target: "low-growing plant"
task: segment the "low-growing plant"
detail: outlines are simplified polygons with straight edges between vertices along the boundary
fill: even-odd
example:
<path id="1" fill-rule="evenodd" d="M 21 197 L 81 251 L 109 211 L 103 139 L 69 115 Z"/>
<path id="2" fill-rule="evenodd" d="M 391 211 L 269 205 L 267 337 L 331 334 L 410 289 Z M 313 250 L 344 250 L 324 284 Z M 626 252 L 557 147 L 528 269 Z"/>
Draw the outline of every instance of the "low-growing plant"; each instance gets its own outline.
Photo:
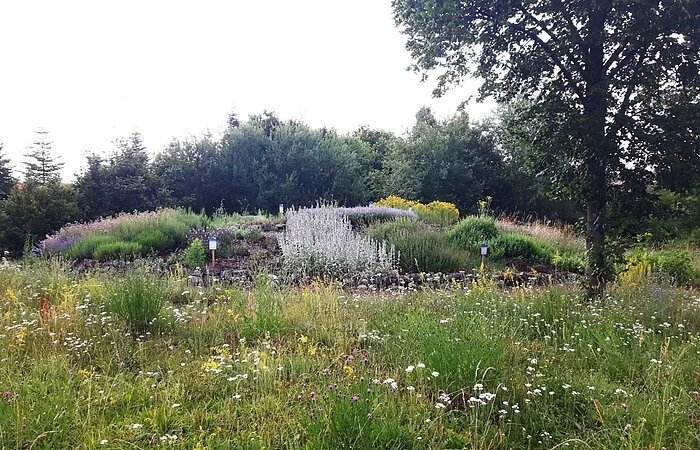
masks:
<path id="1" fill-rule="evenodd" d="M 174 246 L 175 242 L 174 238 L 165 234 L 164 232 L 158 229 L 152 230 L 144 230 L 140 232 L 134 237 L 134 241 L 139 244 L 145 249 L 151 249 L 160 252 L 171 248 Z"/>
<path id="2" fill-rule="evenodd" d="M 555 246 L 564 252 L 581 252 L 585 251 L 585 243 L 582 237 L 571 226 L 551 221 L 541 220 L 529 220 L 524 222 L 520 222 L 508 217 L 503 217 L 495 219 L 496 226 L 500 232 L 509 233 L 517 233 L 531 236 L 539 240 Z"/>
<path id="3" fill-rule="evenodd" d="M 176 247 L 185 242 L 190 229 L 203 227 L 209 222 L 205 215 L 194 214 L 190 211 L 179 209 L 164 209 L 150 212 L 140 212 L 129 214 L 123 213 L 113 217 L 101 218 L 92 222 L 71 224 L 64 227 L 57 233 L 44 239 L 38 246 L 45 254 L 52 255 L 61 254 L 71 259 L 97 258 L 94 252 L 98 245 L 110 242 L 127 242 L 141 245 L 141 252 L 159 252 Z M 125 247 L 121 244 L 113 247 Z M 109 252 L 103 251 L 103 255 Z"/>
<path id="4" fill-rule="evenodd" d="M 449 225 L 455 222 L 459 219 L 459 209 L 453 204 L 448 202 L 436 201 L 426 204 L 417 201 L 407 200 L 397 196 L 392 195 L 379 200 L 372 206 L 383 206 L 407 210 L 411 210 L 417 214 L 420 218 L 428 222 L 440 225 Z"/>
<path id="5" fill-rule="evenodd" d="M 138 242 L 130 242 L 118 240 L 99 244 L 93 251 L 93 257 L 100 261 L 105 261 L 125 258 L 137 256 L 143 252 L 144 248 Z"/>
<path id="6" fill-rule="evenodd" d="M 408 220 L 398 220 L 368 228 L 367 233 L 376 240 L 382 240 L 394 246 L 399 256 L 399 264 L 402 269 L 409 272 L 444 272 L 455 271 L 465 268 L 468 262 L 466 254 L 458 250 L 450 245 L 443 233 L 421 222 Z"/>
<path id="7" fill-rule="evenodd" d="M 461 250 L 473 251 L 475 247 L 480 245 L 484 242 L 492 239 L 500 234 L 493 218 L 486 216 L 468 216 L 457 223 L 446 232 L 448 239 Z"/>
<path id="8" fill-rule="evenodd" d="M 194 239 L 185 251 L 184 256 L 185 264 L 190 267 L 200 267 L 204 266 L 206 259 L 206 253 L 205 248 L 203 244 L 200 239 Z"/>
<path id="9" fill-rule="evenodd" d="M 519 258 L 530 261 L 542 263 L 550 263 L 554 255 L 554 249 L 550 246 L 529 236 L 511 233 L 505 233 L 498 236 L 490 241 L 490 247 L 492 255 L 508 258 Z"/>
<path id="10" fill-rule="evenodd" d="M 164 306 L 166 293 L 163 284 L 158 280 L 152 279 L 143 275 L 132 275 L 116 281 L 107 289 L 107 309 L 126 321 L 126 322 L 136 330 L 145 330 L 151 327 L 160 316 Z"/>
<path id="11" fill-rule="evenodd" d="M 394 250 L 382 242 L 377 242 L 369 237 L 354 232 L 348 218 L 333 207 L 323 205 L 313 208 L 287 211 L 287 229 L 279 242 L 283 253 L 285 266 L 291 273 L 310 275 L 329 275 L 335 277 L 374 274 L 387 271 L 393 268 L 395 263 Z"/>
<path id="12" fill-rule="evenodd" d="M 559 270 L 581 274 L 585 271 L 585 262 L 581 254 L 567 253 L 561 253 L 557 249 L 552 257 L 551 261 L 555 268 Z"/>
<path id="13" fill-rule="evenodd" d="M 113 243 L 117 240 L 113 237 L 103 233 L 93 233 L 87 235 L 81 239 L 77 240 L 63 250 L 63 254 L 69 259 L 77 260 L 81 260 L 94 257 L 95 250 L 98 246 Z"/>

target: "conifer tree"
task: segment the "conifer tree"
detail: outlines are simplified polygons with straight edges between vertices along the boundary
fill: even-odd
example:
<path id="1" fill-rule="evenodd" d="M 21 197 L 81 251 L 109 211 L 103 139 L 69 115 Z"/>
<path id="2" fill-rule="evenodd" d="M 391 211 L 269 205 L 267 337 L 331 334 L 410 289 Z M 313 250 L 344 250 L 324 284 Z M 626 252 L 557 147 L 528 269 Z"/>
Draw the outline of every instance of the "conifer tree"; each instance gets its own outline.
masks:
<path id="1" fill-rule="evenodd" d="M 24 162 L 25 168 L 25 182 L 30 183 L 44 185 L 60 180 L 60 171 L 65 164 L 57 161 L 57 157 L 52 156 L 51 143 L 48 139 L 48 131 L 41 129 L 36 132 L 37 136 L 35 141 L 30 149 L 29 153 L 24 155 L 28 159 Z"/>
<path id="2" fill-rule="evenodd" d="M 4 199 L 9 193 L 15 182 L 14 178 L 12 176 L 12 170 L 9 165 L 10 161 L 5 156 L 3 152 L 3 145 L 4 144 L 0 143 L 0 200 Z"/>

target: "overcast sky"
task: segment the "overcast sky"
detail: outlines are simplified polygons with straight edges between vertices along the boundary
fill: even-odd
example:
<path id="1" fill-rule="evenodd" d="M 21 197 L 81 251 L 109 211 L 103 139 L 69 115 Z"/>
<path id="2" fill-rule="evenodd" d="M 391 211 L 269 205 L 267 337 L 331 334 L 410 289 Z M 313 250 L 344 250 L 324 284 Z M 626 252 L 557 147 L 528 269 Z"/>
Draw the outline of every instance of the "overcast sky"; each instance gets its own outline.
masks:
<path id="1" fill-rule="evenodd" d="M 159 151 L 174 137 L 182 138 L 207 132 L 220 133 L 231 110 L 242 118 L 271 109 L 282 119 L 299 119 L 314 127 L 327 126 L 347 133 L 362 125 L 404 133 L 412 124 L 419 106 L 430 106 L 439 117 L 451 117 L 460 103 L 475 92 L 475 83 L 469 82 L 440 100 L 430 97 L 435 82 L 421 83 L 418 75 L 406 70 L 412 60 L 404 47 L 405 40 L 393 23 L 390 0 L 333 0 L 123 1 L 1 1 L 0 5 L 0 140 L 17 170 L 39 127 L 47 130 L 55 152 L 65 162 L 64 179 L 69 180 L 81 169 L 86 152 L 109 153 L 115 139 L 139 130 L 151 154 Z M 473 118 L 482 118 L 494 105 L 479 105 L 472 103 L 467 109 Z"/>

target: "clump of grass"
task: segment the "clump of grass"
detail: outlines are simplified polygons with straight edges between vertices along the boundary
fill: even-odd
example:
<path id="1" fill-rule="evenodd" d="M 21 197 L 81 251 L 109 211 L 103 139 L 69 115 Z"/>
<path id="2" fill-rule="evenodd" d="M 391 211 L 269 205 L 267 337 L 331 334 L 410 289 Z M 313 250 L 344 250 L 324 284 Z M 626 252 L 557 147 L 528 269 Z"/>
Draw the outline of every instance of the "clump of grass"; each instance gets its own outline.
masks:
<path id="1" fill-rule="evenodd" d="M 117 281 L 109 287 L 107 291 L 108 295 L 106 303 L 109 310 L 124 320 L 136 330 L 141 331 L 151 328 L 161 316 L 165 302 L 166 292 L 162 282 L 142 275 L 133 275 Z"/>
<path id="2" fill-rule="evenodd" d="M 492 217 L 485 216 L 468 216 L 460 221 L 448 230 L 446 234 L 449 240 L 461 250 L 473 251 L 475 246 L 498 236 L 499 232 Z"/>
<path id="3" fill-rule="evenodd" d="M 373 239 L 385 241 L 397 250 L 399 257 L 399 265 L 404 271 L 413 272 L 448 272 L 463 269 L 469 263 L 467 254 L 458 250 L 450 245 L 443 233 L 421 222 L 409 220 L 398 220 L 376 226 L 371 227 L 366 231 Z"/>

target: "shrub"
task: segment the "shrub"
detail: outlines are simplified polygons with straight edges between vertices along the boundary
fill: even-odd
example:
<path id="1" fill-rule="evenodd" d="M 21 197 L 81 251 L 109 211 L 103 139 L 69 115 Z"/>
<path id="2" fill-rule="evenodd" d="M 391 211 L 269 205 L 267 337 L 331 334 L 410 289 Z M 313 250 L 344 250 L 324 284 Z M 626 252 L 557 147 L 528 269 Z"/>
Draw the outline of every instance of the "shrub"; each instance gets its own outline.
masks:
<path id="1" fill-rule="evenodd" d="M 408 220 L 399 220 L 368 228 L 367 233 L 375 239 L 385 241 L 397 250 L 399 257 L 399 265 L 403 270 L 411 272 L 421 271 L 436 272 L 447 272 L 454 271 L 464 268 L 467 262 L 464 254 L 451 247 L 442 233 L 431 228 L 420 222 Z"/>
<path id="2" fill-rule="evenodd" d="M 383 206 L 407 210 L 410 208 L 422 219 L 428 222 L 443 225 L 449 225 L 455 222 L 459 219 L 459 210 L 454 204 L 446 202 L 434 201 L 426 205 L 417 201 L 407 200 L 397 196 L 392 195 L 382 199 L 374 203 L 374 207 Z"/>
<path id="3" fill-rule="evenodd" d="M 80 260 L 93 257 L 95 249 L 99 246 L 115 242 L 117 240 L 113 237 L 102 233 L 93 233 L 87 235 L 81 239 L 78 240 L 63 250 L 64 255 L 69 259 Z"/>
<path id="4" fill-rule="evenodd" d="M 585 271 L 585 262 L 581 254 L 561 253 L 557 250 L 554 254 L 551 261 L 556 269 L 581 274 Z"/>
<path id="5" fill-rule="evenodd" d="M 673 282 L 679 284 L 684 284 L 689 282 L 693 277 L 693 273 L 692 260 L 690 256 L 686 251 L 678 250 L 665 250 L 657 253 L 657 267 L 659 272 L 670 277 Z"/>
<path id="6" fill-rule="evenodd" d="M 164 306 L 165 290 L 161 282 L 153 280 L 141 275 L 133 275 L 113 284 L 108 290 L 107 308 L 112 312 L 123 319 L 133 327 L 138 330 L 148 329 L 160 315 Z"/>
<path id="7" fill-rule="evenodd" d="M 106 261 L 115 259 L 119 259 L 127 257 L 132 257 L 141 254 L 143 250 L 142 246 L 136 242 L 131 242 L 116 240 L 111 241 L 113 242 L 107 242 L 99 244 L 94 250 L 93 253 L 94 258 L 100 261 Z"/>
<path id="8" fill-rule="evenodd" d="M 328 275 L 336 277 L 351 275 L 371 275 L 392 269 L 395 261 L 393 248 L 388 250 L 385 243 L 377 243 L 369 237 L 353 232 L 349 219 L 335 208 L 327 206 L 320 206 L 315 208 L 289 210 L 287 214 L 287 228 L 280 242 L 286 268 L 295 274 L 316 275 Z"/>
<path id="9" fill-rule="evenodd" d="M 185 264 L 190 267 L 200 267 L 204 266 L 206 259 L 206 252 L 205 248 L 203 244 L 199 239 L 195 239 L 188 247 L 185 251 Z"/>
<path id="10" fill-rule="evenodd" d="M 525 260 L 543 263 L 551 263 L 554 255 L 554 251 L 552 247 L 539 241 L 532 237 L 518 234 L 510 234 L 506 233 L 498 236 L 490 242 L 491 254 L 495 256 L 501 256 L 507 258 L 520 258 Z"/>
<path id="11" fill-rule="evenodd" d="M 429 217 L 433 218 L 433 221 L 445 225 L 453 224 L 459 220 L 459 210 L 453 203 L 438 201 L 434 201 L 427 204 L 426 206 L 429 212 Z"/>
<path id="12" fill-rule="evenodd" d="M 456 224 L 446 232 L 447 238 L 460 249 L 465 250 L 473 250 L 482 243 L 498 236 L 499 232 L 492 218 L 483 216 L 468 216 Z"/>
<path id="13" fill-rule="evenodd" d="M 139 244 L 145 249 L 158 251 L 159 252 L 172 248 L 174 244 L 174 239 L 160 230 L 156 229 L 154 230 L 145 230 L 140 232 L 134 237 L 134 241 Z"/>

